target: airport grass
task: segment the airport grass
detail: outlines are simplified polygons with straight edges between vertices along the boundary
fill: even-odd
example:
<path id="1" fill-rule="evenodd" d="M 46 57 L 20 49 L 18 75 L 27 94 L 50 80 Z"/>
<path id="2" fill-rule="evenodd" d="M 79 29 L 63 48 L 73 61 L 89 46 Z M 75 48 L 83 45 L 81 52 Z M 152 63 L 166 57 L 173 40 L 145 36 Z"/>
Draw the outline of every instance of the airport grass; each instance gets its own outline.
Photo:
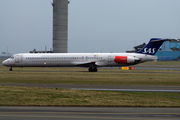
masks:
<path id="1" fill-rule="evenodd" d="M 0 88 L 0 106 L 10 106 L 14 105 L 31 106 L 110 106 L 115 107 L 119 106 L 140 107 L 180 107 L 180 93 L 172 93 L 150 92 L 124 92 L 102 91 L 76 90 L 53 88 L 44 88 L 28 87 L 24 87 L 8 86 L 2 85 Z M 170 86 L 180 86 L 180 71 L 140 70 L 125 71 L 118 69 L 97 69 L 100 71 L 95 73 L 93 72 L 91 73 L 87 71 L 87 68 L 41 68 L 37 67 L 31 68 L 13 68 L 14 71 L 8 71 L 8 67 L 0 66 L 0 83 L 16 83 L 39 84 L 81 84 L 104 85 L 147 85 Z M 170 65 L 177 65 L 180 63 L 168 63 Z M 159 65 L 165 65 L 165 63 L 160 62 Z M 147 64 L 145 65 L 153 65 L 154 62 Z"/>
<path id="2" fill-rule="evenodd" d="M 140 107 L 180 107 L 180 93 L 172 93 L 140 92 L 121 92 L 105 91 L 101 91 L 79 90 L 62 89 L 52 88 L 46 88 L 26 87 L 4 86 L 0 86 L 0 106 L 11 106 L 15 105 L 22 106 L 110 106 L 115 107 L 119 106 Z"/>
<path id="3" fill-rule="evenodd" d="M 14 68 L 13 67 L 14 71 L 8 71 L 8 67 L 0 66 L 0 83 L 9 83 L 40 84 L 79 84 L 106 85 L 147 85 L 168 86 L 180 86 L 180 71 L 166 71 L 144 70 L 137 70 L 125 71 L 118 69 L 99 69 L 98 68 L 99 72 L 88 72 L 86 68 L 36 68 L 38 67 L 32 68 Z"/>

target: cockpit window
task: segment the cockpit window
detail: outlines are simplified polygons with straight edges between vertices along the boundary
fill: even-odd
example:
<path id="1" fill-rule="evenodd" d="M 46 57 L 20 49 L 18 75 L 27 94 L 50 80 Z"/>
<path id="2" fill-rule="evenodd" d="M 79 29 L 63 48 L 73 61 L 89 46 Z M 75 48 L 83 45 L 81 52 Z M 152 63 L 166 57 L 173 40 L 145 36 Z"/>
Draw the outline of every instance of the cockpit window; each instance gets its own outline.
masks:
<path id="1" fill-rule="evenodd" d="M 14 56 L 11 56 L 11 59 L 14 59 Z"/>

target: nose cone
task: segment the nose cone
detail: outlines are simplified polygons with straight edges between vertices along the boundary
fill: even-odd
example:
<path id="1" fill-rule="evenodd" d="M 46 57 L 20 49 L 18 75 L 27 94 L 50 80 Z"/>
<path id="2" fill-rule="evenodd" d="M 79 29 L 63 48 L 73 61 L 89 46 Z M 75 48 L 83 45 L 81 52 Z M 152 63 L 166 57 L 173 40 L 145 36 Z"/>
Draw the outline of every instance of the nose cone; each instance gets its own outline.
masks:
<path id="1" fill-rule="evenodd" d="M 2 65 L 6 66 L 5 65 L 5 59 L 2 63 Z"/>
<path id="2" fill-rule="evenodd" d="M 2 63 L 2 65 L 7 66 L 8 65 L 8 61 L 6 60 L 5 59 Z"/>

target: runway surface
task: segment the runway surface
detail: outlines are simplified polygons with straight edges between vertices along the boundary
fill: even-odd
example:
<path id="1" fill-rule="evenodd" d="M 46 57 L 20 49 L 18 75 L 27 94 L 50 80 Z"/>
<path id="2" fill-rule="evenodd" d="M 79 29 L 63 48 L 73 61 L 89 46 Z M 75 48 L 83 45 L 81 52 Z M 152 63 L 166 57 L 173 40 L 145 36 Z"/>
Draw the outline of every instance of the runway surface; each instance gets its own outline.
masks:
<path id="1" fill-rule="evenodd" d="M 159 120 L 179 120 L 180 118 L 180 108 L 146 108 L 136 107 L 138 108 L 130 107 L 29 107 L 11 106 L 5 107 L 7 106 L 3 107 L 0 107 L 0 120 L 25 120 L 23 119 L 30 120 L 30 119 L 37 120 L 57 120 L 61 119 L 70 120 L 85 120 L 83 119 L 90 120 L 110 120 L 127 119 L 138 120 L 142 120 L 146 119 L 146 120 L 150 119 Z"/>
<path id="2" fill-rule="evenodd" d="M 171 71 L 180 71 L 180 65 L 136 65 L 135 68 L 137 70 L 158 70 Z"/>
<path id="3" fill-rule="evenodd" d="M 147 86 L 131 85 L 79 85 L 63 84 L 18 84 L 4 83 L 0 83 L 0 85 L 18 86 L 22 86 L 35 87 L 39 87 L 56 88 L 63 88 L 70 89 L 87 90 L 98 90 L 115 91 L 124 91 L 141 92 L 180 92 L 180 86 Z"/>

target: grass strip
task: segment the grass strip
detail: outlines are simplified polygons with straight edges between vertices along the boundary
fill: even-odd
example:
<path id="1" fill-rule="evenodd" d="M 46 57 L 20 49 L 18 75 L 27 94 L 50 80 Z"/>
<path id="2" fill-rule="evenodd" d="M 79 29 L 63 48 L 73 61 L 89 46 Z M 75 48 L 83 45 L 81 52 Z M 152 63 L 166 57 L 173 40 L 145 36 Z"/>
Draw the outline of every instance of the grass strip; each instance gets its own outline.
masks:
<path id="1" fill-rule="evenodd" d="M 135 107 L 133 106 L 140 107 L 180 107 L 180 94 L 178 93 L 166 93 L 144 92 L 124 92 L 102 91 L 93 91 L 75 90 L 51 88 L 43 88 L 27 87 L 5 86 L 0 86 L 0 105 L 3 106 L 11 106 L 15 105 L 22 106 L 115 106 L 124 106 Z"/>
<path id="2" fill-rule="evenodd" d="M 165 71 L 139 70 L 125 71 L 117 69 L 99 69 L 99 72 L 96 73 L 92 72 L 93 73 L 87 72 L 87 68 L 40 68 L 34 67 L 36 68 L 14 68 L 14 71 L 9 72 L 11 71 L 5 70 L 8 68 L 6 67 L 0 66 L 0 83 L 14 83 L 35 84 L 80 84 L 107 85 L 148 85 L 169 86 L 180 86 L 180 76 L 179 71 L 169 71 L 163 72 Z"/>

